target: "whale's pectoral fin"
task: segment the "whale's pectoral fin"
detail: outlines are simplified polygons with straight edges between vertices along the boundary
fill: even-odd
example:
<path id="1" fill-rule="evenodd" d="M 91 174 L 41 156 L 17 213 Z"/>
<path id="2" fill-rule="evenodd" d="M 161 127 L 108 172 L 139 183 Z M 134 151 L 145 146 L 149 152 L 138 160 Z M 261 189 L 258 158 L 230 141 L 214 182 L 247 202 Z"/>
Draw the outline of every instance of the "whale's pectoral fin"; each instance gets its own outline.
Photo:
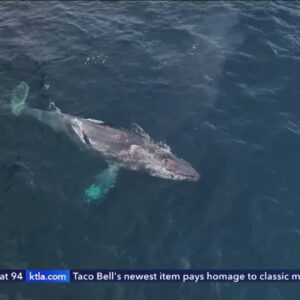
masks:
<path id="1" fill-rule="evenodd" d="M 14 115 L 18 116 L 24 108 L 25 106 L 25 102 L 27 98 L 29 90 L 29 87 L 27 83 L 23 81 L 12 91 L 12 92 L 10 100 L 11 102 L 11 110 Z"/>
<path id="2" fill-rule="evenodd" d="M 102 199 L 109 191 L 111 189 L 114 187 L 117 177 L 119 169 L 119 166 L 118 166 L 114 164 L 110 164 L 107 169 L 106 169 L 96 176 L 94 182 L 86 189 L 85 190 L 85 201 L 90 203 L 91 202 L 98 201 Z"/>

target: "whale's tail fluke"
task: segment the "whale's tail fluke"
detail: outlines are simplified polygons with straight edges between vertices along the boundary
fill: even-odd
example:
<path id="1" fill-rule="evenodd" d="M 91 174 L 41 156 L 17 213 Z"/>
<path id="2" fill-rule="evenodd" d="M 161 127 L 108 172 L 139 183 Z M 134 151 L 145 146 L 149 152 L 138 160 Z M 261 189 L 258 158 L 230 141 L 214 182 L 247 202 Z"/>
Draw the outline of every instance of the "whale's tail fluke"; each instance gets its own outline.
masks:
<path id="1" fill-rule="evenodd" d="M 11 110 L 12 113 L 17 116 L 21 113 L 25 106 L 25 103 L 28 95 L 29 89 L 29 87 L 27 83 L 23 81 L 19 83 L 12 92 L 10 100 Z"/>
<path id="2" fill-rule="evenodd" d="M 10 101 L 11 102 L 5 101 L 1 101 L 0 99 L 0 115 L 9 114 L 13 113 L 11 114 L 18 116 L 22 111 L 26 105 L 25 104 L 28 95 L 29 89 L 29 87 L 27 83 L 22 81 L 14 88 L 11 94 Z"/>

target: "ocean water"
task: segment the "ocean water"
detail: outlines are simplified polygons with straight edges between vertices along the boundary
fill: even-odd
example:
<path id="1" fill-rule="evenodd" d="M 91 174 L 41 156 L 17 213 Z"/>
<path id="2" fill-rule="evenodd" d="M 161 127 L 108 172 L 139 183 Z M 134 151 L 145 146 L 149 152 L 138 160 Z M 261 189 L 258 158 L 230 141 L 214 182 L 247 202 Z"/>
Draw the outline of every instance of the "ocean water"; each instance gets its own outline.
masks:
<path id="1" fill-rule="evenodd" d="M 179 2 L 173 1 L 64 2 L 4 1 L 0 3 L 0 99 L 8 99 L 12 89 L 22 80 L 30 85 L 29 105 L 45 110 L 52 100 L 64 113 L 106 121 L 127 129 L 137 122 L 154 140 L 166 142 L 177 155 L 189 161 L 203 175 L 198 183 L 174 182 L 151 177 L 141 172 L 121 170 L 115 187 L 100 204 L 88 205 L 82 200 L 82 191 L 106 165 L 102 159 L 79 149 L 68 138 L 29 118 L 0 114 L 0 268 L 133 268 L 189 268 L 193 269 L 274 268 L 299 268 L 300 264 L 300 158 L 300 86 L 300 2 L 268 1 Z M 299 285 L 295 283 L 243 284 L 160 284 L 156 283 L 106 284 L 92 284 L 52 285 L 0 284 L 0 299 L 34 300 L 117 299 L 146 300 L 159 299 L 290 300 L 299 298 Z"/>

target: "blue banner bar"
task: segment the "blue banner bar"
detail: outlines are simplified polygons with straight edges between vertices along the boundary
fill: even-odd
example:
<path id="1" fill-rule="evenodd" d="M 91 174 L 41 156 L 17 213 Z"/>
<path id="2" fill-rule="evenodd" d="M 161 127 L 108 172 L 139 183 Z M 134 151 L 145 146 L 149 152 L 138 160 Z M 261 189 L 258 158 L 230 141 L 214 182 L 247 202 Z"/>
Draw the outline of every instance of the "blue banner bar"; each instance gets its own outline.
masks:
<path id="1" fill-rule="evenodd" d="M 69 283 L 70 281 L 70 271 L 68 270 L 26 270 L 26 282 L 31 283 Z"/>

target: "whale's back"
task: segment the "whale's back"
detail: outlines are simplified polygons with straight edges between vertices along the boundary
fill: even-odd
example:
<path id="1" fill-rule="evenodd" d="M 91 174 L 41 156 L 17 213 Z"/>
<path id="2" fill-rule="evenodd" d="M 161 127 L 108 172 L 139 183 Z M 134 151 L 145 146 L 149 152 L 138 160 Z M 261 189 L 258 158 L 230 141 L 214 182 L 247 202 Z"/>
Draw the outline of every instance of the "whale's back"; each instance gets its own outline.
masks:
<path id="1" fill-rule="evenodd" d="M 144 142 L 142 137 L 132 132 L 125 130 L 116 128 L 103 122 L 90 119 L 83 119 L 77 118 L 76 124 L 77 128 L 80 127 L 82 141 L 88 146 L 93 148 L 95 150 L 103 153 L 104 154 L 114 153 L 114 155 L 119 152 L 129 149 L 133 145 L 143 145 Z"/>

